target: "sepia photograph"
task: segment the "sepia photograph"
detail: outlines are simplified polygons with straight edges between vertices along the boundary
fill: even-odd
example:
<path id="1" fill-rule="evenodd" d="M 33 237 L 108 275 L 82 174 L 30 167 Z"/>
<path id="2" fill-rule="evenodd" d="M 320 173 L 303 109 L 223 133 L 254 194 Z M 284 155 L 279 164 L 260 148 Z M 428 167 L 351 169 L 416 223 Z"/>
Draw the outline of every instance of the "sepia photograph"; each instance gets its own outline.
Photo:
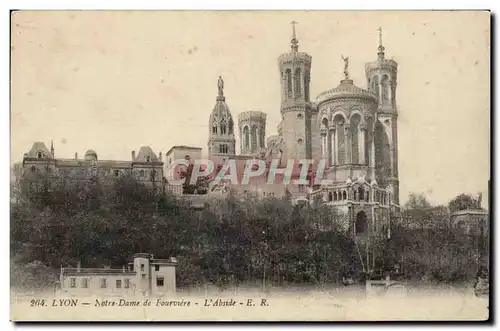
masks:
<path id="1" fill-rule="evenodd" d="M 485 11 L 321 11 L 13 10 L 10 14 L 10 313 L 11 322 L 96 321 L 277 321 L 337 322 L 472 321 L 490 321 L 491 195 L 490 155 L 491 71 L 491 12 Z"/>

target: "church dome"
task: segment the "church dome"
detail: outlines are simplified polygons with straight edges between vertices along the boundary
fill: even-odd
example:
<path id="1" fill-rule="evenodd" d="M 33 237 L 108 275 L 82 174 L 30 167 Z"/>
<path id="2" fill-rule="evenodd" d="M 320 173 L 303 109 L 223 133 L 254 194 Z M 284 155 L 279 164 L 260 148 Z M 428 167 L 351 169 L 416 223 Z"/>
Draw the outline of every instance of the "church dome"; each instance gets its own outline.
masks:
<path id="1" fill-rule="evenodd" d="M 376 95 L 364 89 L 360 88 L 353 84 L 353 81 L 350 79 L 343 79 L 340 83 L 336 88 L 320 93 L 317 97 L 316 101 L 318 104 L 329 100 L 341 98 L 355 98 L 370 99 L 375 101 L 377 100 Z"/>
<path id="2" fill-rule="evenodd" d="M 93 150 L 88 150 L 85 154 L 85 160 L 97 160 L 97 153 Z"/>
<path id="3" fill-rule="evenodd" d="M 211 121 L 214 120 L 219 121 L 223 119 L 230 120 L 232 120 L 232 116 L 228 106 L 225 102 L 225 99 L 218 98 L 216 103 L 212 111 L 211 116 Z"/>

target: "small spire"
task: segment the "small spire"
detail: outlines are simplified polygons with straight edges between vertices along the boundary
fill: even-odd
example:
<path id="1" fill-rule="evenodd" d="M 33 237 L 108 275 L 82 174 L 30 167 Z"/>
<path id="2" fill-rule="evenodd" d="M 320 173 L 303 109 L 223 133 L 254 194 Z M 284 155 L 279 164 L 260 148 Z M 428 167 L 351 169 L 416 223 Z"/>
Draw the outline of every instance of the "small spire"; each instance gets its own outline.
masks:
<path id="1" fill-rule="evenodd" d="M 385 49 L 382 43 L 382 28 L 380 27 L 378 28 L 379 34 L 379 39 L 378 54 L 378 58 L 379 60 L 383 60 L 384 58 L 384 51 Z"/>
<path id="2" fill-rule="evenodd" d="M 292 33 L 291 46 L 292 52 L 297 52 L 298 50 L 298 41 L 296 37 L 296 34 L 295 25 L 299 23 L 295 21 L 293 21 L 291 22 L 292 26 Z"/>
<path id="3" fill-rule="evenodd" d="M 54 152 L 53 140 L 51 140 L 51 153 L 53 157 L 55 157 Z"/>

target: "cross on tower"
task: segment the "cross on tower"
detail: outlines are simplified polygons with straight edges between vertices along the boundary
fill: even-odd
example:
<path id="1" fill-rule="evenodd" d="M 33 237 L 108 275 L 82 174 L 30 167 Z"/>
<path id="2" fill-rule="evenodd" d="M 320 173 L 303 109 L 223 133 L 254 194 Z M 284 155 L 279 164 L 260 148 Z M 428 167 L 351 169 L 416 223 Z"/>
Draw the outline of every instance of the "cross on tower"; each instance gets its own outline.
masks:
<path id="1" fill-rule="evenodd" d="M 292 38 L 291 42 L 292 44 L 291 49 L 292 47 L 292 52 L 297 52 L 298 48 L 298 40 L 296 38 L 296 34 L 295 25 L 299 23 L 295 21 L 293 21 L 291 22 L 292 26 L 293 34 L 292 33 Z"/>
<path id="2" fill-rule="evenodd" d="M 382 29 L 380 26 L 378 29 L 379 33 L 379 37 L 378 56 L 380 60 L 383 60 L 384 58 L 384 51 L 385 49 L 383 45 L 382 44 Z"/>
<path id="3" fill-rule="evenodd" d="M 293 37 L 295 40 L 296 36 L 295 25 L 299 23 L 295 21 L 291 21 L 293 32 Z"/>

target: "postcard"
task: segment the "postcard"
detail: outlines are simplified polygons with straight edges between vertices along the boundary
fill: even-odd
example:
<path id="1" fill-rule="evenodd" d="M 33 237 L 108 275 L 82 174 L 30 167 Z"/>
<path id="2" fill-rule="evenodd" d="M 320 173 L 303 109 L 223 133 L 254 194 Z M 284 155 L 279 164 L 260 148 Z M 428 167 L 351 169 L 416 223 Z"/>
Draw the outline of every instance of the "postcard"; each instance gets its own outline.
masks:
<path id="1" fill-rule="evenodd" d="M 11 12 L 11 172 L 10 223 L 11 321 L 331 321 L 487 321 L 490 317 L 490 55 L 491 13 L 485 11 L 52 11 L 19 10 Z"/>

